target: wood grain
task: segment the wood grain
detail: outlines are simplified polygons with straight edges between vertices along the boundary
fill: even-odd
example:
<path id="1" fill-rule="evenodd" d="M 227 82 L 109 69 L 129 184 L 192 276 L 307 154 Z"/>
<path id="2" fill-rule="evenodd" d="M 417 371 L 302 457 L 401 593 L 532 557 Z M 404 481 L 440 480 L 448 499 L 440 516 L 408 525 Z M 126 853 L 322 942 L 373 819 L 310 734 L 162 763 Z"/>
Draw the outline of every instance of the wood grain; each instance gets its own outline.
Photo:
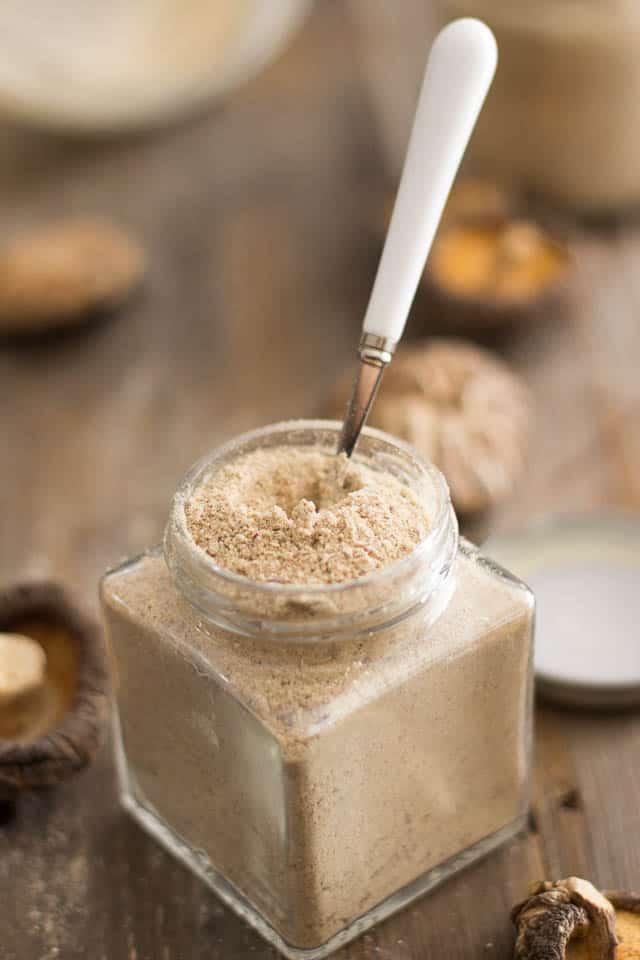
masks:
<path id="1" fill-rule="evenodd" d="M 347 6 L 328 1 L 317 5 L 305 28 L 281 60 L 227 101 L 194 121 L 148 138 L 108 142 L 56 140 L 7 128 L 0 163 L 1 234 L 61 212 L 108 213 L 138 234 L 149 249 L 152 268 L 146 292 L 118 316 L 63 338 L 0 346 L 0 579 L 53 574 L 69 582 L 86 603 L 95 605 L 97 579 L 107 565 L 158 540 L 176 481 L 193 460 L 232 433 L 273 419 L 315 414 L 335 377 L 351 358 L 381 242 L 372 228 L 394 178 L 363 58 L 380 59 L 382 36 L 360 12 L 351 21 Z M 54 792 L 25 797 L 14 820 L 0 828 L 0 956 L 5 960 L 175 960 L 275 958 L 274 952 L 136 827 L 119 809 L 110 747 L 84 776 Z M 529 832 L 340 952 L 345 960 L 508 959 L 512 947 L 508 909 L 534 879 L 578 872 L 612 888 L 639 884 L 640 720 L 636 715 L 592 716 L 541 708 L 538 713 L 533 817 Z M 492 519 L 498 526 L 518 523 L 538 512 L 640 505 L 639 377 L 640 231 L 633 226 L 580 236 L 574 309 L 562 323 L 555 318 L 497 344 L 528 380 L 538 409 L 530 465 L 516 498 Z"/>

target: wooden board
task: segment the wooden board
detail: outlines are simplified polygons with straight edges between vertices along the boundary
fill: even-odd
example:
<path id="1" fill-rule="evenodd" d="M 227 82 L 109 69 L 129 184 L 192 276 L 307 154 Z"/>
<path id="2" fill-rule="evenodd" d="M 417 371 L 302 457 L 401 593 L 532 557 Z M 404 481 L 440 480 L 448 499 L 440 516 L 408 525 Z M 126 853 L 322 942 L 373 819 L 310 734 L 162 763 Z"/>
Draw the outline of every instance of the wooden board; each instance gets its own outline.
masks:
<path id="1" fill-rule="evenodd" d="M 232 433 L 275 419 L 316 414 L 335 376 L 350 362 L 381 243 L 375 225 L 393 180 L 360 54 L 380 36 L 349 16 L 348 6 L 324 1 L 282 59 L 249 85 L 198 119 L 151 137 L 101 143 L 62 141 L 6 128 L 0 166 L 1 233 L 63 212 L 108 213 L 132 228 L 150 248 L 151 271 L 146 291 L 123 314 L 75 334 L 38 343 L 0 346 L 0 579 L 54 574 L 70 583 L 87 604 L 96 605 L 96 581 L 106 566 L 159 540 L 175 483 L 193 460 Z M 25 799 L 13 821 L 0 828 L 0 956 L 5 960 L 242 960 L 275 957 L 274 952 L 136 827 L 118 808 L 110 749 L 105 747 L 92 770 L 71 785 Z M 355 960 L 460 960 L 510 957 L 509 909 L 536 877 L 582 873 L 609 887 L 639 886 L 640 720 L 637 715 L 591 716 L 540 708 L 538 715 L 534 808 L 529 832 L 347 948 L 338 956 Z M 640 507 L 639 377 L 640 231 L 629 227 L 580 238 L 575 304 L 570 316 L 528 329 L 498 345 L 530 383 L 537 410 L 530 466 L 516 497 L 494 520 L 497 526 L 520 522 L 537 512 L 608 506 Z"/>

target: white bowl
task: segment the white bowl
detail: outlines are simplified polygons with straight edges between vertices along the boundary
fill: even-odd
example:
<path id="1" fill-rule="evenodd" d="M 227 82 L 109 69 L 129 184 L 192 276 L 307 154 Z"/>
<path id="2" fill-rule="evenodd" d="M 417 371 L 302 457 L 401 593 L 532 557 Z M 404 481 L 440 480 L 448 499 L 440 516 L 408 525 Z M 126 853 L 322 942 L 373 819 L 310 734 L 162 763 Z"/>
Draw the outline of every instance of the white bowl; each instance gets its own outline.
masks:
<path id="1" fill-rule="evenodd" d="M 312 0 L 107 0 L 4 0 L 0 13 L 0 112 L 38 126 L 99 133 L 147 127 L 166 122 L 219 96 L 255 74 L 281 50 L 306 13 Z"/>

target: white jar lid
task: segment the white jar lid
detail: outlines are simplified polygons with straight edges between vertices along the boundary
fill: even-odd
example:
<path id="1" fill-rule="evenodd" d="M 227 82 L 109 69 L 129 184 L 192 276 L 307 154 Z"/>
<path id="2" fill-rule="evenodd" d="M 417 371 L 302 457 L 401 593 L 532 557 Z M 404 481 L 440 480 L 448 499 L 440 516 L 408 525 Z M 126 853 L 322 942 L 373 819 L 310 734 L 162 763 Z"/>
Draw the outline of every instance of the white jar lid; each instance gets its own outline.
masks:
<path id="1" fill-rule="evenodd" d="M 640 704 L 640 517 L 622 514 L 548 517 L 521 530 L 495 534 L 483 547 L 483 551 L 528 583 L 536 597 L 535 673 L 539 692 L 546 698 L 569 705 L 599 707 L 620 707 Z"/>

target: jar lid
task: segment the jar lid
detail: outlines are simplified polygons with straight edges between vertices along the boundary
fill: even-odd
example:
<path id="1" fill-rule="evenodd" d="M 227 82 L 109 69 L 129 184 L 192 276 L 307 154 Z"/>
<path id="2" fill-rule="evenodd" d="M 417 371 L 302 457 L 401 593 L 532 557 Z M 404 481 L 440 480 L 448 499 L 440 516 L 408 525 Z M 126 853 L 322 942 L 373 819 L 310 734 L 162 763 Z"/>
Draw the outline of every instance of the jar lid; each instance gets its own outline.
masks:
<path id="1" fill-rule="evenodd" d="M 619 514 L 591 514 L 548 517 L 519 530 L 496 533 L 483 547 L 489 555 L 528 583 L 536 597 L 535 670 L 538 690 L 545 698 L 567 705 L 613 708 L 640 704 L 640 516 Z"/>

